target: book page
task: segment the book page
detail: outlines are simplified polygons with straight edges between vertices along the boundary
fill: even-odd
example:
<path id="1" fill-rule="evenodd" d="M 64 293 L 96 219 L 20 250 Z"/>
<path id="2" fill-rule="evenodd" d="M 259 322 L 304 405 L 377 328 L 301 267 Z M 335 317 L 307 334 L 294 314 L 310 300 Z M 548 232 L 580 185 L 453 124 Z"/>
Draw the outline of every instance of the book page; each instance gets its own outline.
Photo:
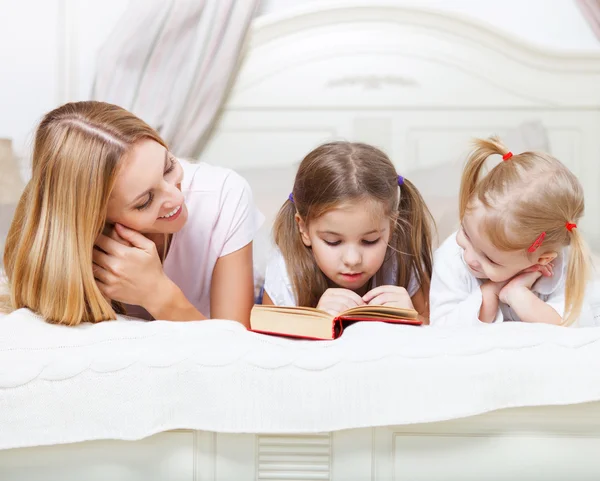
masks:
<path id="1" fill-rule="evenodd" d="M 359 306 L 347 310 L 341 313 L 340 316 L 345 317 L 357 316 L 372 317 L 386 319 L 416 319 L 418 316 L 417 310 L 387 306 Z"/>
<path id="2" fill-rule="evenodd" d="M 332 317 L 328 314 L 313 309 L 295 308 L 272 306 L 254 306 L 251 313 L 250 326 L 252 330 L 266 333 L 277 334 L 314 339 L 331 339 L 336 335 L 335 328 L 338 323 L 334 323 Z"/>
<path id="3" fill-rule="evenodd" d="M 268 311 L 269 312 L 273 311 L 284 315 L 299 316 L 297 315 L 319 318 L 333 320 L 333 316 L 326 312 L 318 309 L 308 307 L 286 306 L 264 305 L 255 305 L 252 311 L 262 312 Z"/>

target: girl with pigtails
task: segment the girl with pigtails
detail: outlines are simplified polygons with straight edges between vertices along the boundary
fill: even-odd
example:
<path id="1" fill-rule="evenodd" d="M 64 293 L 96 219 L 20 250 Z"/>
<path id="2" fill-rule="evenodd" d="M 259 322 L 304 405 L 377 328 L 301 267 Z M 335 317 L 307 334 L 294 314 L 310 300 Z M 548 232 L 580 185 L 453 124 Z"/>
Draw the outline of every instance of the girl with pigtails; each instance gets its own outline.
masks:
<path id="1" fill-rule="evenodd" d="M 538 322 L 559 325 L 594 326 L 594 315 L 585 295 L 590 272 L 590 259 L 586 245 L 577 225 L 584 212 L 584 196 L 582 186 L 573 173 L 554 157 L 542 152 L 526 152 L 514 155 L 496 138 L 475 141 L 476 148 L 469 158 L 463 173 L 460 189 L 460 229 L 446 240 L 436 252 L 431 287 L 431 325 L 464 325 L 508 321 Z M 490 156 L 497 154 L 503 160 L 486 174 L 481 174 Z"/>
<path id="2" fill-rule="evenodd" d="M 267 265 L 263 304 L 316 307 L 335 315 L 349 308 L 364 305 L 386 305 L 416 309 L 426 323 L 429 315 L 428 299 L 432 267 L 432 217 L 421 196 L 413 184 L 397 174 L 393 164 L 383 152 L 370 145 L 346 142 L 335 142 L 322 145 L 308 154 L 300 164 L 290 196 L 280 209 L 274 225 L 274 237 L 278 250 Z"/>

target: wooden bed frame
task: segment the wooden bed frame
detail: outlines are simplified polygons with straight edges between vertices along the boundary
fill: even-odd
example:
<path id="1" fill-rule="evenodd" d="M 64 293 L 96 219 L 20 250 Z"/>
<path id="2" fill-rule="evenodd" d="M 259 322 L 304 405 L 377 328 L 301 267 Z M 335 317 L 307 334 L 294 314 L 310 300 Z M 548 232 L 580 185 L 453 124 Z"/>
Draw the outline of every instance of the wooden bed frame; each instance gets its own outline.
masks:
<path id="1" fill-rule="evenodd" d="M 600 478 L 600 402 L 582 405 L 510 409 L 468 418 L 436 423 L 404 426 L 368 428 L 307 435 L 269 435 L 213 433 L 198 431 L 174 431 L 161 433 L 139 441 L 105 440 L 63 445 L 0 451 L 0 478 L 4 481 L 203 481 L 304 480 L 359 481 L 367 480 L 456 481 L 482 480 L 501 481 L 513 479 L 558 481 L 571 480 L 596 480 Z"/>

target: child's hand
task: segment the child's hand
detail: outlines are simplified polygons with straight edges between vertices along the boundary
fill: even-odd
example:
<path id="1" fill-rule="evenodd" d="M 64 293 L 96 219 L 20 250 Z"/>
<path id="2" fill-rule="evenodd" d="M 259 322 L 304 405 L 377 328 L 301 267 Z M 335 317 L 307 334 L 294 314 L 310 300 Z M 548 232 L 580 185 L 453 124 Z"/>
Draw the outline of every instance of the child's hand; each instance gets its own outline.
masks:
<path id="1" fill-rule="evenodd" d="M 495 320 L 499 306 L 499 294 L 506 285 L 508 281 L 496 282 L 488 280 L 481 284 L 482 302 L 479 312 L 479 321 L 487 323 L 491 323 Z"/>
<path id="2" fill-rule="evenodd" d="M 509 305 L 512 304 L 511 300 L 516 292 L 525 289 L 530 291 L 532 286 L 538 279 L 544 275 L 543 273 L 548 271 L 539 269 L 533 270 L 527 269 L 527 270 L 517 275 L 509 281 L 505 287 L 500 291 L 499 296 L 500 301 Z"/>
<path id="3" fill-rule="evenodd" d="M 535 272 L 539 272 L 541 273 L 543 277 L 549 277 L 553 276 L 553 269 L 554 265 L 553 263 L 549 263 L 545 265 L 535 265 L 521 272 L 522 273 Z"/>
<path id="4" fill-rule="evenodd" d="M 481 285 L 482 292 L 483 291 L 488 291 L 492 293 L 496 296 L 500 296 L 499 295 L 502 289 L 506 286 L 509 281 L 506 281 L 496 282 L 489 280 L 485 280 Z"/>
<path id="5" fill-rule="evenodd" d="M 349 289 L 339 288 L 328 288 L 321 297 L 316 308 L 325 311 L 334 316 L 335 316 L 348 309 L 366 304 L 359 295 Z"/>
<path id="6" fill-rule="evenodd" d="M 531 290 L 534 283 L 541 277 L 552 277 L 554 264 L 552 262 L 545 265 L 535 265 L 526 269 L 511 279 L 501 291 L 499 295 L 500 301 L 510 305 L 509 301 L 515 291 L 521 289 Z"/>
<path id="7" fill-rule="evenodd" d="M 405 288 L 399 286 L 389 285 L 383 285 L 385 286 L 380 286 L 373 289 L 363 296 L 362 300 L 368 305 L 376 305 L 396 307 L 408 309 L 414 309 L 414 307 L 410 296 Z"/>

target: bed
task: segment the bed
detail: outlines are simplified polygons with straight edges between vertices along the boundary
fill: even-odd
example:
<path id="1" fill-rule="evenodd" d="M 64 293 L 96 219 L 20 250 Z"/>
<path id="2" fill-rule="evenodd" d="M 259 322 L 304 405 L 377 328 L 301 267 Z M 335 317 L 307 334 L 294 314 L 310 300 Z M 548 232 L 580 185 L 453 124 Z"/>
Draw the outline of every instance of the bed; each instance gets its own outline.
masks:
<path id="1" fill-rule="evenodd" d="M 600 328 L 578 329 L 509 324 L 462 331 L 382 325 L 351 326 L 339 341 L 319 343 L 281 339 L 249 333 L 228 320 L 183 324 L 123 320 L 75 329 L 46 325 L 26 310 L 3 318 L 0 346 L 0 480 L 361 480 L 598 479 L 600 475 Z M 418 185 L 434 213 L 443 239 L 455 226 L 458 172 L 471 136 L 503 135 L 512 150 L 546 147 L 578 173 L 586 191 L 586 218 L 581 226 L 595 248 L 600 246 L 600 196 L 596 188 L 600 171 L 600 56 L 544 52 L 463 18 L 444 13 L 375 2 L 343 3 L 265 16 L 255 21 L 239 74 L 203 154 L 203 160 L 234 168 L 247 177 L 267 221 L 255 246 L 259 274 L 268 252 L 269 224 L 291 188 L 295 164 L 321 141 L 343 138 L 373 143 L 388 152 L 400 172 Z"/>

